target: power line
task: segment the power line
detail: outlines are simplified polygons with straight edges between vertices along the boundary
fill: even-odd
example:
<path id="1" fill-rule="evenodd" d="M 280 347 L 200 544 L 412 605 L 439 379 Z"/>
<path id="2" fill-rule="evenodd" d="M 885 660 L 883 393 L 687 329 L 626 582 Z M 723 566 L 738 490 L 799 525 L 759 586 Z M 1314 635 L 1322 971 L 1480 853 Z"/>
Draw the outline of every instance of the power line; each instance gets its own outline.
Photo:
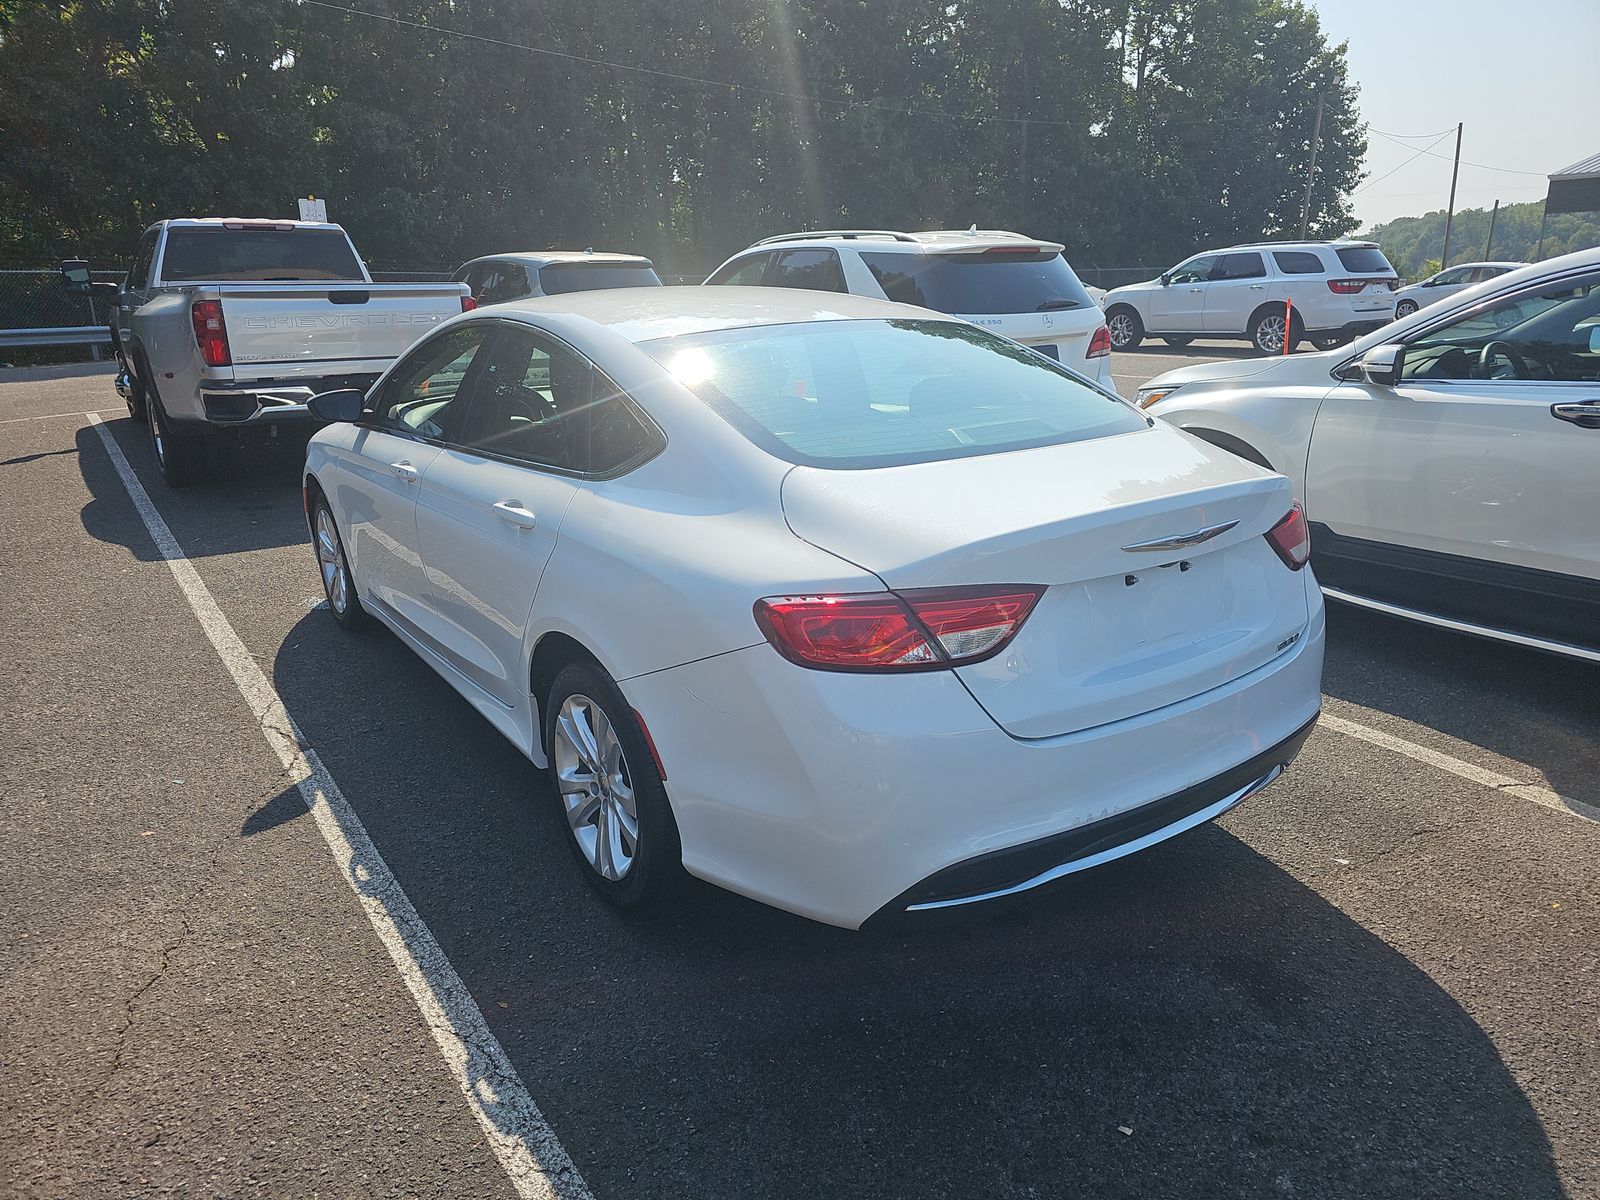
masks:
<path id="1" fill-rule="evenodd" d="M 1393 169 L 1385 174 L 1367 182 L 1353 191 L 1351 196 L 1361 194 L 1369 187 L 1391 176 L 1426 154 L 1430 153 L 1432 147 L 1454 132 L 1454 130 L 1447 130 L 1436 138 L 1430 146 L 1419 150 Z"/>
<path id="2" fill-rule="evenodd" d="M 424 23 L 320 0 L 300 0 L 304 4 L 354 16 L 362 16 L 439 35 L 449 36 L 601 67 L 738 92 L 745 92 L 850 109 L 867 108 L 899 115 L 921 115 L 955 121 L 993 121 L 1010 124 L 1056 126 L 1082 128 L 1087 122 L 1025 117 L 1011 117 L 994 114 L 962 114 L 924 108 L 900 107 L 873 100 L 843 100 L 689 75 L 653 68 L 599 59 L 577 54 Z M 1212 124 L 1211 119 L 1188 122 L 1161 122 L 1165 125 L 1182 124 Z"/>
<path id="3" fill-rule="evenodd" d="M 1399 139 L 1420 141 L 1432 138 L 1441 138 L 1453 132 L 1453 127 L 1434 133 L 1408 135 L 1379 130 L 1369 125 L 1368 130 L 1390 139 Z"/>
<path id="4" fill-rule="evenodd" d="M 1477 163 L 1466 160 L 1460 160 L 1462 164 L 1482 169 L 1511 174 L 1515 174 L 1542 178 L 1547 177 L 1547 173 L 1512 169 Z M 1453 157 L 1440 154 L 1432 154 L 1431 148 L 1421 151 L 1445 161 L 1454 161 Z M 1378 130 L 1372 129 L 1369 131 L 1377 133 L 1398 144 L 1402 144 L 1394 136 L 1386 134 Z M 1446 133 L 1454 133 L 1453 128 Z M 1413 148 L 1406 145 L 1407 150 Z"/>

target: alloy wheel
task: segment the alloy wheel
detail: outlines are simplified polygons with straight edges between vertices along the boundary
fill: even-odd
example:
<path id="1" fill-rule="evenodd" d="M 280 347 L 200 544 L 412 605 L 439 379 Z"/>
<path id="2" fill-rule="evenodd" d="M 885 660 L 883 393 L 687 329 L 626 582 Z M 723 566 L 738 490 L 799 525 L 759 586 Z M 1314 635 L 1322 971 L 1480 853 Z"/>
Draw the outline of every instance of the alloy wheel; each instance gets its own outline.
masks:
<path id="1" fill-rule="evenodd" d="M 1124 313 L 1119 313 L 1111 316 L 1108 321 L 1108 329 L 1112 343 L 1115 348 L 1124 348 L 1132 342 L 1134 333 L 1132 319 Z"/>
<path id="2" fill-rule="evenodd" d="M 325 506 L 318 509 L 315 534 L 316 550 L 325 591 L 330 605 L 337 614 L 343 615 L 349 607 L 350 586 L 348 570 L 330 511 Z"/>
<path id="3" fill-rule="evenodd" d="M 632 778 L 621 741 L 602 707 L 586 695 L 574 693 L 564 701 L 554 725 L 554 754 L 557 782 L 566 817 L 577 845 L 591 867 L 605 880 L 618 882 L 628 874 L 639 854 L 640 825 Z"/>
<path id="4" fill-rule="evenodd" d="M 1271 315 L 1263 318 L 1257 325 L 1256 344 L 1259 349 L 1271 354 L 1281 353 L 1284 345 L 1285 318 L 1281 315 Z"/>

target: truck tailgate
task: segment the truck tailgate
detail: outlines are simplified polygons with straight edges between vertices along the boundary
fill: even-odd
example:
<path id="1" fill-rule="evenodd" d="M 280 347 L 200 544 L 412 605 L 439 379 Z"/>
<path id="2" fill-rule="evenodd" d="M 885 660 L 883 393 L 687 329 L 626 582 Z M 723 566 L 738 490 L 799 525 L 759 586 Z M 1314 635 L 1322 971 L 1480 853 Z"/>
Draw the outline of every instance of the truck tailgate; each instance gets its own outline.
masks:
<path id="1" fill-rule="evenodd" d="M 220 299 L 236 379 L 262 374 L 283 375 L 313 366 L 342 372 L 379 371 L 429 329 L 462 311 L 463 284 L 377 284 L 355 283 L 316 284 L 312 283 L 219 284 L 202 287 L 195 295 Z"/>

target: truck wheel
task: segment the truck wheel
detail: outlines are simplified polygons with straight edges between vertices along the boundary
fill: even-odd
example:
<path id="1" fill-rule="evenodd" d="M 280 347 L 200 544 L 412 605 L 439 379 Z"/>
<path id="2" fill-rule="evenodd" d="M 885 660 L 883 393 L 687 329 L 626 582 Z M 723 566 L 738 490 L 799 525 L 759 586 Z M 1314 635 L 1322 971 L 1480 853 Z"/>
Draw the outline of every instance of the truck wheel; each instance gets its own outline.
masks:
<path id="1" fill-rule="evenodd" d="M 1143 339 L 1144 331 L 1141 319 L 1135 310 L 1124 305 L 1119 305 L 1109 310 L 1106 319 L 1113 350 L 1119 351 L 1131 350 L 1137 347 Z"/>
<path id="2" fill-rule="evenodd" d="M 144 406 L 159 469 L 165 482 L 172 488 L 181 488 L 199 480 L 204 475 L 206 460 L 206 443 L 203 436 L 189 435 L 173 435 L 158 395 L 152 390 L 146 390 Z"/>

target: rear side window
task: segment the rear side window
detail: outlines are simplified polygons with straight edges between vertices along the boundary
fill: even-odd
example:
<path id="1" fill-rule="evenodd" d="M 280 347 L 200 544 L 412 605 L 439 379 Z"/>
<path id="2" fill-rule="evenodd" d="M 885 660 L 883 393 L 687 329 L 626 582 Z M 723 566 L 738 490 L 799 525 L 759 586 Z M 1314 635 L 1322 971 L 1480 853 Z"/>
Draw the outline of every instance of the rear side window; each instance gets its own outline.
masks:
<path id="1" fill-rule="evenodd" d="M 811 322 L 694 334 L 642 343 L 641 347 L 752 442 L 774 456 L 793 463 L 836 469 L 873 468 L 997 453 L 1126 433 L 1148 428 L 1148 423 L 1132 409 L 1023 347 L 971 326 L 934 320 L 863 320 Z"/>
<path id="2" fill-rule="evenodd" d="M 590 290 L 661 286 L 661 281 L 650 263 L 587 263 L 576 262 L 547 265 L 539 270 L 541 290 L 547 295 L 553 295 Z"/>
<path id="3" fill-rule="evenodd" d="M 124 284 L 124 290 L 142 290 L 148 286 L 150 270 L 160 230 L 153 228 L 145 233 L 136 250 L 134 261 Z"/>
<path id="4" fill-rule="evenodd" d="M 953 314 L 969 315 L 1025 313 L 1097 307 L 1060 252 L 1000 250 L 980 253 L 949 254 L 861 253 L 861 257 L 889 299 Z"/>
<path id="5" fill-rule="evenodd" d="M 753 286 L 761 284 L 767 263 L 771 256 L 768 252 L 733 260 L 711 276 L 706 282 L 709 285 Z"/>
<path id="6" fill-rule="evenodd" d="M 208 227 L 169 227 L 160 273 L 164 281 L 362 281 L 361 268 L 346 236 L 336 230 Z"/>
<path id="7" fill-rule="evenodd" d="M 499 262 L 488 265 L 481 279 L 480 289 L 474 289 L 474 293 L 480 303 L 486 305 L 506 302 L 527 296 L 530 291 L 525 270 L 520 263 Z"/>
<path id="8" fill-rule="evenodd" d="M 845 288 L 838 256 L 834 251 L 825 249 L 801 249 L 777 253 L 764 281 L 767 285 L 825 291 L 843 292 Z"/>
<path id="9" fill-rule="evenodd" d="M 1322 274 L 1325 269 L 1321 259 L 1316 253 L 1304 251 L 1273 251 L 1273 258 L 1279 270 L 1286 274 Z"/>
<path id="10" fill-rule="evenodd" d="M 1345 270 L 1359 274 L 1395 274 L 1394 269 L 1379 247 L 1336 247 L 1336 253 Z"/>
<path id="11" fill-rule="evenodd" d="M 1214 281 L 1259 278 L 1266 275 L 1262 257 L 1259 252 L 1231 252 L 1220 255 L 1210 277 Z"/>

